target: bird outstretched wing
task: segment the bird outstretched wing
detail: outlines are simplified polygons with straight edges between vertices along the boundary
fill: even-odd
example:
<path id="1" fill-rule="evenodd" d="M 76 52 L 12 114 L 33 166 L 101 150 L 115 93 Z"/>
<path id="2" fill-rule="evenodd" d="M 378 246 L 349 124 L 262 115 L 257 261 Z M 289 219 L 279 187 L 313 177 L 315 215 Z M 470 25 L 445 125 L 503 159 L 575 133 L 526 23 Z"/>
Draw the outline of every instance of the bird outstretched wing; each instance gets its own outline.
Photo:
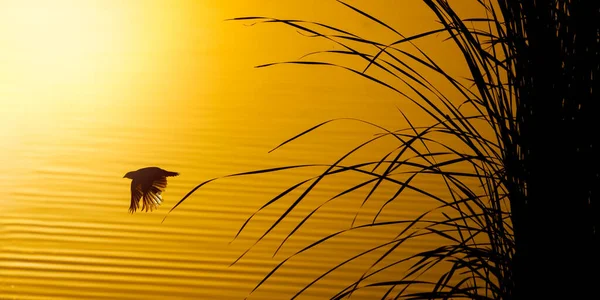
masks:
<path id="1" fill-rule="evenodd" d="M 162 202 L 162 193 L 165 189 L 167 185 L 166 177 L 163 176 L 153 181 L 151 186 L 149 186 L 147 190 L 143 192 L 143 197 L 142 210 L 146 211 L 151 211 L 158 207 Z"/>
<path id="2" fill-rule="evenodd" d="M 130 213 L 134 213 L 137 209 L 139 205 L 139 202 L 143 195 L 142 188 L 141 184 L 138 183 L 132 180 L 131 187 L 131 202 L 129 210 Z"/>

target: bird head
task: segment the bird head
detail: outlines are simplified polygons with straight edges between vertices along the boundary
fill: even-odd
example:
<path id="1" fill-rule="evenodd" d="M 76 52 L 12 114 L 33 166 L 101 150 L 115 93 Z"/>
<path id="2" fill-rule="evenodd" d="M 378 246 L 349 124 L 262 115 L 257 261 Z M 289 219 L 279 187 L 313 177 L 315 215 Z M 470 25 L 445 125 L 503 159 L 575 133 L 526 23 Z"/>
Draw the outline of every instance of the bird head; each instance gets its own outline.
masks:
<path id="1" fill-rule="evenodd" d="M 132 171 L 127 173 L 126 173 L 123 178 L 126 178 L 133 179 L 133 175 L 134 171 Z"/>

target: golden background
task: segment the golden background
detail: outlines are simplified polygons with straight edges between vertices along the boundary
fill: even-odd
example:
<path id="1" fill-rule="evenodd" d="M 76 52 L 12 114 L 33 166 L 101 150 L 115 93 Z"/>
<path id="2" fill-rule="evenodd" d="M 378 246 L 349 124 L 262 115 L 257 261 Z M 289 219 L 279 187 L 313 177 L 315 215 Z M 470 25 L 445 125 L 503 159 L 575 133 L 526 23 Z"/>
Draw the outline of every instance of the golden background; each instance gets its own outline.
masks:
<path id="1" fill-rule="evenodd" d="M 302 217 L 349 182 L 351 178 L 328 181 L 236 265 L 228 266 L 257 240 L 291 202 L 291 197 L 258 214 L 238 239 L 230 243 L 244 221 L 263 204 L 289 186 L 320 171 L 311 169 L 219 180 L 198 191 L 160 223 L 170 208 L 196 184 L 214 177 L 263 168 L 306 163 L 330 163 L 380 130 L 352 121 L 337 121 L 272 153 L 266 153 L 281 142 L 324 120 L 346 117 L 367 120 L 395 130 L 407 126 L 396 108 L 402 108 L 414 122 L 429 122 L 410 103 L 393 92 L 341 69 L 323 67 L 283 66 L 255 69 L 254 65 L 296 59 L 311 51 L 341 49 L 321 39 L 307 37 L 286 26 L 224 20 L 244 16 L 263 16 L 321 21 L 388 43 L 399 37 L 334 1 L 156 1 L 0 0 L 0 131 L 2 164 L 0 210 L 0 299 L 243 299 L 278 262 L 319 238 L 349 226 L 364 197 L 364 192 L 327 205 L 272 258 L 276 247 Z M 288 298 L 327 269 L 398 232 L 357 233 L 295 258 L 252 294 L 250 299 Z M 121 178 L 126 172 L 153 165 L 182 174 L 169 180 L 162 207 L 155 212 L 128 214 L 130 180 Z M 410 36 L 436 27 L 434 17 L 420 1 L 350 1 Z M 372 262 L 350 265 L 306 291 L 302 297 L 319 299 L 329 297 L 359 277 Z M 456 49 L 444 46 L 442 36 L 419 41 L 420 46 L 459 75 L 463 71 Z M 388 207 L 382 218 L 414 217 L 433 204 L 408 194 L 401 204 Z M 398 251 L 403 256 L 428 245 L 414 244 Z M 423 183 L 430 191 L 443 190 L 437 183 Z M 362 159 L 380 150 L 356 154 Z M 370 295 L 357 293 L 358 300 Z M 366 212 L 379 206 L 365 206 Z"/>

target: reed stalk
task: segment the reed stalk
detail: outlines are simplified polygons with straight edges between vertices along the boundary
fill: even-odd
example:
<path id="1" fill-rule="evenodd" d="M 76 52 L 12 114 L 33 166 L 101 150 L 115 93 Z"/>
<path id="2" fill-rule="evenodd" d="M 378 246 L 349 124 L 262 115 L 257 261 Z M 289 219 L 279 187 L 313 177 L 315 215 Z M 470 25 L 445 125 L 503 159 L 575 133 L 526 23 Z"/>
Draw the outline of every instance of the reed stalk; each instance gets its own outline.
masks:
<path id="1" fill-rule="evenodd" d="M 396 29 L 358 7 L 339 1 L 342 6 L 396 34 L 397 40 L 391 43 L 383 43 L 347 31 L 333 25 L 307 21 L 260 17 L 244 17 L 232 19 L 236 21 L 278 24 L 291 27 L 309 37 L 327 40 L 343 49 L 312 53 L 303 59 L 262 65 L 257 68 L 286 64 L 341 68 L 393 91 L 425 112 L 433 120 L 429 126 L 415 126 L 403 111 L 398 113 L 410 127 L 397 130 L 388 129 L 364 120 L 353 120 L 378 129 L 381 133 L 359 145 L 329 165 L 299 165 L 234 174 L 229 176 L 247 176 L 299 168 L 326 167 L 320 175 L 300 181 L 267 202 L 242 225 L 236 238 L 256 214 L 297 189 L 302 192 L 272 224 L 258 240 L 270 233 L 326 178 L 340 174 L 355 173 L 366 175 L 369 179 L 349 187 L 314 209 L 302 219 L 281 243 L 280 248 L 326 203 L 360 189 L 369 189 L 363 204 L 385 183 L 395 185 L 395 190 L 368 224 L 354 224 L 348 229 L 333 233 L 314 242 L 282 261 L 258 283 L 254 290 L 262 286 L 292 258 L 353 231 L 403 226 L 397 237 L 363 251 L 335 266 L 296 293 L 294 299 L 324 277 L 333 275 L 336 270 L 364 256 L 383 251 L 364 272 L 331 298 L 339 299 L 351 296 L 359 290 L 384 288 L 381 299 L 531 299 L 549 296 L 577 297 L 598 295 L 598 237 L 596 230 L 600 216 L 595 198 L 599 184 L 598 166 L 594 148 L 600 137 L 597 130 L 599 57 L 600 1 L 546 1 L 472 0 L 484 13 L 478 18 L 461 18 L 447 0 L 423 0 L 437 18 L 441 28 L 406 37 Z M 435 35 L 443 35 L 459 49 L 471 76 L 465 81 L 450 74 L 414 42 Z M 410 220 L 381 221 L 379 214 L 392 202 L 399 201 L 409 191 L 438 202 L 438 207 Z M 383 156 L 357 164 L 346 163 L 349 157 L 381 138 L 393 138 L 397 143 Z M 408 257 L 398 258 L 392 255 L 408 241 L 422 238 L 438 238 L 440 245 Z M 446 187 L 447 195 L 439 196 L 424 189 L 416 183 L 423 176 L 435 176 Z M 363 60 L 362 68 L 330 62 L 324 54 Z M 276 149 L 337 120 L 329 120 L 314 126 L 282 143 Z M 443 79 L 445 89 L 438 88 L 429 75 Z M 177 206 L 213 178 L 200 184 L 172 208 Z M 440 275 L 434 280 L 424 279 L 423 273 L 434 272 Z M 407 270 L 404 274 L 392 271 L 404 264 Z M 455 141 L 451 147 L 439 141 L 448 139 Z"/>

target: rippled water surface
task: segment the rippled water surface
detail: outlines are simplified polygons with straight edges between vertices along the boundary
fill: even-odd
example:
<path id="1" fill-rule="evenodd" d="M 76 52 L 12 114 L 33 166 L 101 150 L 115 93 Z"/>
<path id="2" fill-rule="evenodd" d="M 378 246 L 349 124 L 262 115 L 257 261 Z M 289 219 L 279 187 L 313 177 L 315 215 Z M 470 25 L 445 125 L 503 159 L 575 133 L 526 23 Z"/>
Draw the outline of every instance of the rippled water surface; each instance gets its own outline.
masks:
<path id="1" fill-rule="evenodd" d="M 336 3 L 317 1 L 226 1 L 105 1 L 97 2 L 76 1 L 42 2 L 0 1 L 0 127 L 2 170 L 0 177 L 0 299 L 243 299 L 278 262 L 322 237 L 349 227 L 358 210 L 357 224 L 369 223 L 383 202 L 394 192 L 393 186 L 384 186 L 359 210 L 368 189 L 363 189 L 327 203 L 292 236 L 274 256 L 278 246 L 300 220 L 326 200 L 366 179 L 359 176 L 341 176 L 325 180 L 259 243 L 253 245 L 301 193 L 295 191 L 256 215 L 236 240 L 232 240 L 247 218 L 265 203 L 294 184 L 325 171 L 323 167 L 303 168 L 275 173 L 221 179 L 206 185 L 173 211 L 161 224 L 169 209 L 199 182 L 232 173 L 296 164 L 329 164 L 382 130 L 350 120 L 337 121 L 271 153 L 267 152 L 282 142 L 324 120 L 345 117 L 368 120 L 395 130 L 407 126 L 395 108 L 411 109 L 405 99 L 368 81 L 332 68 L 288 66 L 254 69 L 257 64 L 296 58 L 315 49 L 339 49 L 281 26 L 226 22 L 226 18 L 248 15 L 270 15 L 335 21 L 364 32 L 379 28 Z M 252 293 L 250 299 L 286 299 L 333 266 L 373 246 L 392 239 L 402 227 L 356 231 L 290 259 L 270 280 Z M 130 180 L 122 178 L 126 172 L 147 166 L 158 166 L 182 174 L 169 180 L 162 207 L 153 212 L 128 214 Z M 361 276 L 373 262 L 374 255 L 339 269 L 303 293 L 304 298 L 326 299 Z M 382 212 L 382 220 L 415 217 L 434 203 L 409 192 Z M 416 21 L 431 16 L 421 10 L 386 12 L 384 4 L 372 8 L 411 34 L 425 28 Z M 394 148 L 395 140 L 384 140 L 356 154 L 349 161 L 376 161 Z M 397 258 L 435 243 L 427 240 L 398 249 Z M 444 191 L 440 184 L 425 177 L 419 184 L 430 192 Z M 251 250 L 233 266 L 229 266 L 251 246 Z M 358 292 L 356 298 L 370 298 L 371 294 Z M 418 123 L 420 115 L 415 111 L 412 118 Z M 380 36 L 390 39 L 387 31 Z"/>

